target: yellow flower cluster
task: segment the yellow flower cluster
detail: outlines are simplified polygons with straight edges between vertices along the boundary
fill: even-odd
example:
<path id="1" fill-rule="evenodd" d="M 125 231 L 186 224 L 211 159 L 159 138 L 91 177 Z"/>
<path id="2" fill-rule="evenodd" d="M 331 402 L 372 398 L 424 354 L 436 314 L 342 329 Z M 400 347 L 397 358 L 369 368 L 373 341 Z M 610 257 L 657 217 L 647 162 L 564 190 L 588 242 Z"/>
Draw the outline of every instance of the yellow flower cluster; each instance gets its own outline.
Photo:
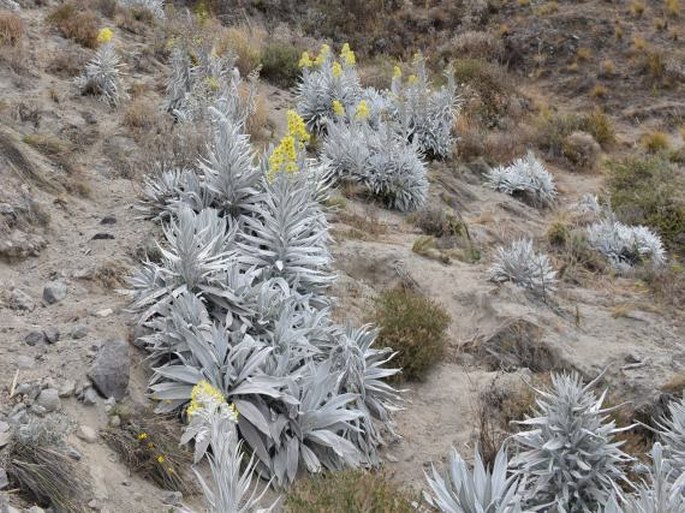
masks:
<path id="1" fill-rule="evenodd" d="M 408 84 L 412 85 L 417 83 L 418 82 L 418 78 L 416 75 L 412 74 L 407 79 Z"/>
<path id="2" fill-rule="evenodd" d="M 370 110 L 368 104 L 365 100 L 361 100 L 357 106 L 355 114 L 355 118 L 359 120 L 364 120 L 368 119 L 370 114 Z"/>
<path id="3" fill-rule="evenodd" d="M 298 152 L 305 150 L 305 144 L 309 141 L 311 137 L 307 130 L 303 119 L 293 110 L 289 110 L 287 113 L 288 133 L 281 140 L 274 150 L 269 158 L 269 170 L 267 174 L 267 180 L 272 181 L 277 172 L 295 173 L 299 170 L 298 157 Z"/>
<path id="4" fill-rule="evenodd" d="M 396 65 L 395 65 L 393 69 L 393 79 L 397 79 L 401 78 L 402 75 L 402 71 L 400 67 Z"/>
<path id="5" fill-rule="evenodd" d="M 350 48 L 349 44 L 345 43 L 342 48 L 340 56 L 347 65 L 351 66 L 356 64 L 356 57 L 354 53 Z"/>
<path id="6" fill-rule="evenodd" d="M 306 143 L 310 141 L 310 134 L 307 132 L 305 124 L 303 119 L 299 116 L 295 110 L 289 109 L 287 113 L 288 134 L 292 136 L 300 142 L 302 143 Z"/>
<path id="7" fill-rule="evenodd" d="M 337 62 L 337 61 L 333 63 L 332 68 L 332 73 L 335 78 L 337 78 L 341 76 L 343 71 L 342 67 L 339 62 Z"/>
<path id="8" fill-rule="evenodd" d="M 187 410 L 188 417 L 190 417 L 202 410 L 211 403 L 216 404 L 220 404 L 226 402 L 224 397 L 219 390 L 212 386 L 209 382 L 202 380 L 193 387 L 191 394 L 191 402 Z"/>
<path id="9" fill-rule="evenodd" d="M 306 52 L 303 52 L 299 62 L 299 67 L 302 68 L 307 68 L 312 67 L 314 63 L 311 58 L 309 52 L 305 51 Z"/>
<path id="10" fill-rule="evenodd" d="M 100 44 L 105 44 L 110 42 L 113 36 L 113 32 L 110 28 L 106 27 L 99 31 L 97 38 L 97 42 Z"/>
<path id="11" fill-rule="evenodd" d="M 345 114 L 345 110 L 342 104 L 339 100 L 335 99 L 337 100 L 333 100 L 332 104 L 332 108 L 335 114 L 339 116 L 343 116 Z"/>
<path id="12" fill-rule="evenodd" d="M 330 46 L 326 44 L 323 44 L 320 50 L 319 54 L 315 60 L 314 63 L 315 66 L 320 66 L 324 63 L 330 52 Z"/>
<path id="13" fill-rule="evenodd" d="M 142 441 L 147 439 L 149 435 L 147 433 L 143 432 L 139 434 L 137 438 L 140 441 Z"/>

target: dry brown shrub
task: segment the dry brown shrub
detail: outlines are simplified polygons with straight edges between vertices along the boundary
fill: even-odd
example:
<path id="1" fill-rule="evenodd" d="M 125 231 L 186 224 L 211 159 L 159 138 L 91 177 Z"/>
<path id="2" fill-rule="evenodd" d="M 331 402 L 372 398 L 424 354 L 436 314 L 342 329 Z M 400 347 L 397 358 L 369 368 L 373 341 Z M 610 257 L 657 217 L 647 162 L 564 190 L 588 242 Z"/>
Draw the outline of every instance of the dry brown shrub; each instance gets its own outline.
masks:
<path id="1" fill-rule="evenodd" d="M 498 61 L 502 59 L 504 55 L 504 45 L 502 39 L 492 33 L 483 31 L 466 31 L 453 37 L 447 48 L 452 56 L 460 58 L 466 58 L 479 59 L 487 61 Z"/>
<path id="2" fill-rule="evenodd" d="M 562 145 L 562 154 L 576 169 L 589 170 L 595 169 L 597 165 L 601 151 L 601 147 L 590 134 L 580 131 L 574 131 L 565 138 Z"/>
<path id="3" fill-rule="evenodd" d="M 20 17 L 16 14 L 10 11 L 2 10 L 0 13 L 0 47 L 5 46 L 17 46 L 23 37 L 25 32 L 23 23 Z"/>
<path id="4" fill-rule="evenodd" d="M 60 30 L 63 36 L 73 40 L 86 48 L 96 48 L 98 44 L 97 40 L 99 31 L 100 23 L 98 16 L 93 10 L 82 5 L 72 2 L 68 2 L 55 7 L 46 20 Z"/>
<path id="5" fill-rule="evenodd" d="M 149 130 L 157 123 L 160 116 L 160 111 L 152 100 L 145 97 L 137 97 L 129 103 L 124 114 L 122 122 L 126 127 L 134 131 L 145 130 Z"/>
<path id="6" fill-rule="evenodd" d="M 227 28 L 218 40 L 216 51 L 220 55 L 233 51 L 237 57 L 236 65 L 242 76 L 246 76 L 260 64 L 262 49 L 267 36 L 266 31 L 260 28 L 245 24 Z"/>

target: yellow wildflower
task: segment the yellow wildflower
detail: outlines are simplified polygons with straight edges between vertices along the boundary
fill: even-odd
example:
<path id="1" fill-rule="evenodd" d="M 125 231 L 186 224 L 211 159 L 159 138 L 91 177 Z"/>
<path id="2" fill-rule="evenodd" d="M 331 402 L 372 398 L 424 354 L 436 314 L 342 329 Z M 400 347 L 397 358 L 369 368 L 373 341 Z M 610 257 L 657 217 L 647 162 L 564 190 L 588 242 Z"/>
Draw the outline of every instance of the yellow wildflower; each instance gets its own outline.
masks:
<path id="1" fill-rule="evenodd" d="M 304 143 L 309 142 L 311 137 L 307 130 L 303 119 L 298 115 L 296 111 L 291 109 L 287 111 L 288 134 L 298 141 Z"/>
<path id="2" fill-rule="evenodd" d="M 302 55 L 299 62 L 299 67 L 302 68 L 307 68 L 311 67 L 314 63 L 311 58 L 309 52 L 305 51 Z"/>
<path id="3" fill-rule="evenodd" d="M 324 63 L 330 52 L 330 48 L 328 44 L 323 44 L 320 50 L 319 54 L 315 60 L 314 63 L 316 66 L 320 66 Z"/>
<path id="4" fill-rule="evenodd" d="M 417 83 L 418 79 L 416 75 L 413 74 L 408 77 L 407 82 L 412 85 Z"/>
<path id="5" fill-rule="evenodd" d="M 235 416 L 237 418 L 239 415 L 239 413 L 234 403 L 230 403 L 229 408 Z"/>
<path id="6" fill-rule="evenodd" d="M 342 71 L 342 67 L 337 61 L 333 63 L 332 68 L 332 73 L 335 78 L 337 78 L 341 76 L 343 69 Z"/>
<path id="7" fill-rule="evenodd" d="M 275 148 L 269 158 L 269 170 L 267 174 L 267 180 L 272 181 L 276 174 L 283 171 L 290 173 L 295 173 L 300 169 L 297 160 L 297 147 L 296 138 L 292 135 L 286 135 Z"/>
<path id="8" fill-rule="evenodd" d="M 113 36 L 113 32 L 110 28 L 106 27 L 99 31 L 97 38 L 97 42 L 101 44 L 105 44 L 110 42 Z"/>
<path id="9" fill-rule="evenodd" d="M 396 65 L 395 65 L 393 69 L 393 79 L 397 79 L 401 78 L 402 75 L 402 71 L 400 67 Z"/>
<path id="10" fill-rule="evenodd" d="M 191 394 L 191 402 L 187 410 L 188 417 L 191 417 L 206 407 L 211 404 L 218 404 L 225 403 L 225 399 L 221 392 L 206 381 L 202 380 L 193 387 Z"/>
<path id="11" fill-rule="evenodd" d="M 141 441 L 146 440 L 148 438 L 148 434 L 144 432 L 143 432 L 139 434 L 137 438 Z"/>
<path id="12" fill-rule="evenodd" d="M 345 114 L 345 110 L 342 104 L 339 100 L 335 99 L 337 100 L 333 100 L 332 104 L 332 108 L 335 114 L 339 116 L 341 116 Z"/>
<path id="13" fill-rule="evenodd" d="M 369 118 L 370 112 L 368 104 L 365 100 L 361 100 L 357 106 L 355 114 L 355 118 L 361 120 L 365 120 Z"/>
<path id="14" fill-rule="evenodd" d="M 166 460 L 166 458 L 162 455 L 160 455 L 157 457 L 157 461 L 159 464 L 163 464 Z"/>
<path id="15" fill-rule="evenodd" d="M 341 57 L 346 64 L 351 66 L 356 64 L 356 57 L 354 52 L 350 48 L 349 43 L 344 43 L 341 53 Z"/>

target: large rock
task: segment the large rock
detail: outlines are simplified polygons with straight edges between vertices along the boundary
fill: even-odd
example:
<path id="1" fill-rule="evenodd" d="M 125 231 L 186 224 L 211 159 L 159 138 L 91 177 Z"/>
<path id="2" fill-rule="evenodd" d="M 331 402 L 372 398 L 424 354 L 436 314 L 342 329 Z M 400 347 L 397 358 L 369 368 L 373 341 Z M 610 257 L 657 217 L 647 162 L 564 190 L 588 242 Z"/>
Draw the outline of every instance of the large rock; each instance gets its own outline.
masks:
<path id="1" fill-rule="evenodd" d="M 101 347 L 92 366 L 88 372 L 88 376 L 92 381 L 97 390 L 106 398 L 113 397 L 118 400 L 122 398 L 126 395 L 129 379 L 129 363 L 128 342 L 121 340 L 111 340 L 104 343 Z"/>
<path id="2" fill-rule="evenodd" d="M 19 289 L 15 289 L 11 291 L 9 299 L 9 307 L 14 310 L 33 311 L 35 308 L 35 304 L 32 298 L 28 294 L 23 291 Z"/>
<path id="3" fill-rule="evenodd" d="M 61 406 L 61 403 L 58 390 L 53 388 L 48 388 L 43 390 L 39 395 L 36 401 L 38 405 L 43 407 L 48 412 L 59 410 Z"/>
<path id="4" fill-rule="evenodd" d="M 53 281 L 47 283 L 44 288 L 43 293 L 43 299 L 47 304 L 51 304 L 56 303 L 62 300 L 66 297 L 67 293 L 67 286 L 64 282 L 60 281 Z"/>

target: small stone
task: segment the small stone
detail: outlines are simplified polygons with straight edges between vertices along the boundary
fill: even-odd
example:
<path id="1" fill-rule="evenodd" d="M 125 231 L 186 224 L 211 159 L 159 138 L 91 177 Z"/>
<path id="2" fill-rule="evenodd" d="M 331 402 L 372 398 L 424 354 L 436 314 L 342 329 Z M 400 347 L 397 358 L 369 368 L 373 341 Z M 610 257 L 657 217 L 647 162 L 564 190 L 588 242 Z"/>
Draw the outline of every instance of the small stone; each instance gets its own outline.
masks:
<path id="1" fill-rule="evenodd" d="M 68 380 L 62 384 L 62 385 L 59 389 L 59 398 L 67 398 L 71 396 L 75 393 L 76 383 L 72 380 Z"/>
<path id="2" fill-rule="evenodd" d="M 32 298 L 26 293 L 19 289 L 14 289 L 11 293 L 9 299 L 9 305 L 10 309 L 17 310 L 27 311 L 32 312 L 35 308 L 35 304 Z"/>
<path id="3" fill-rule="evenodd" d="M 0 433 L 0 449 L 1 449 L 8 444 L 11 439 L 11 433 L 9 432 L 4 432 Z"/>
<path id="4" fill-rule="evenodd" d="M 107 309 L 100 310 L 95 313 L 96 316 L 99 317 L 104 318 L 109 316 L 113 314 L 114 313 L 112 309 L 111 308 L 107 308 Z"/>
<path id="5" fill-rule="evenodd" d="M 80 452 L 76 449 L 72 447 L 69 447 L 66 452 L 67 456 L 76 461 L 77 461 L 81 460 L 82 456 Z"/>
<path id="6" fill-rule="evenodd" d="M 58 390 L 53 388 L 48 388 L 41 392 L 37 399 L 37 404 L 43 407 L 48 412 L 52 412 L 61 409 L 61 403 Z"/>
<path id="7" fill-rule="evenodd" d="M 10 426 L 7 422 L 3 421 L 0 421 L 0 433 L 4 433 L 9 431 L 10 427 Z"/>
<path id="8" fill-rule="evenodd" d="M 390 462 L 395 463 L 396 463 L 399 461 L 397 457 L 389 453 L 388 452 L 385 456 L 385 459 Z"/>
<path id="9" fill-rule="evenodd" d="M 27 345 L 31 346 L 44 345 L 46 341 L 44 333 L 41 331 L 32 331 L 24 336 L 24 341 Z"/>
<path id="10" fill-rule="evenodd" d="M 30 508 L 26 510 L 26 513 L 45 513 L 45 511 L 44 509 L 34 505 Z"/>
<path id="11" fill-rule="evenodd" d="M 93 387 L 88 387 L 83 390 L 83 400 L 84 404 L 91 406 L 97 404 L 98 400 L 98 395 L 96 391 Z"/>
<path id="12" fill-rule="evenodd" d="M 163 504 L 172 506 L 176 506 L 180 505 L 183 499 L 183 494 L 178 491 L 169 491 L 162 494 L 161 500 Z"/>
<path id="13" fill-rule="evenodd" d="M 104 232 L 99 232 L 101 233 L 96 233 L 92 238 L 91 240 L 110 240 L 115 239 L 114 235 Z"/>
<path id="14" fill-rule="evenodd" d="M 94 385 L 103 396 L 108 398 L 113 396 L 116 400 L 124 397 L 127 391 L 129 379 L 129 363 L 128 343 L 123 340 L 110 340 L 102 345 L 93 364 L 88 372 L 88 376 L 92 381 Z"/>
<path id="15" fill-rule="evenodd" d="M 58 341 L 60 337 L 60 333 L 58 329 L 53 327 L 49 327 L 44 330 L 43 333 L 46 340 L 49 344 L 53 344 L 57 342 Z"/>
<path id="16" fill-rule="evenodd" d="M 35 404 L 31 406 L 30 410 L 33 414 L 41 417 L 45 416 L 48 412 L 46 408 L 40 405 L 36 404 Z"/>
<path id="17" fill-rule="evenodd" d="M 109 424 L 111 427 L 118 428 L 121 426 L 121 420 L 119 416 L 117 415 L 113 415 L 115 416 L 110 417 Z"/>
<path id="18" fill-rule="evenodd" d="M 16 360 L 17 367 L 22 370 L 28 370 L 34 368 L 35 364 L 35 359 L 31 357 L 24 355 L 19 355 Z"/>
<path id="19" fill-rule="evenodd" d="M 76 339 L 80 339 L 84 338 L 87 334 L 88 330 L 87 326 L 80 324 L 78 324 L 72 328 L 70 334 L 71 338 Z"/>
<path id="20" fill-rule="evenodd" d="M 43 300 L 48 304 L 53 304 L 58 302 L 62 300 L 66 297 L 67 293 L 67 286 L 64 282 L 60 281 L 53 281 L 46 284 L 43 290 Z"/>
<path id="21" fill-rule="evenodd" d="M 92 428 L 85 425 L 80 425 L 75 435 L 80 439 L 90 444 L 96 442 L 98 437 L 96 431 Z"/>
<path id="22" fill-rule="evenodd" d="M 99 511 L 101 510 L 101 506 L 97 500 L 96 499 L 92 499 L 92 500 L 88 502 L 88 507 L 93 510 L 98 511 Z"/>
<path id="23" fill-rule="evenodd" d="M 100 222 L 101 225 L 107 225 L 116 224 L 117 220 L 115 216 L 113 215 L 108 215 L 103 218 Z"/>
<path id="24" fill-rule="evenodd" d="M 9 486 L 9 480 L 6 472 L 4 468 L 0 468 L 0 490 L 4 489 Z"/>

